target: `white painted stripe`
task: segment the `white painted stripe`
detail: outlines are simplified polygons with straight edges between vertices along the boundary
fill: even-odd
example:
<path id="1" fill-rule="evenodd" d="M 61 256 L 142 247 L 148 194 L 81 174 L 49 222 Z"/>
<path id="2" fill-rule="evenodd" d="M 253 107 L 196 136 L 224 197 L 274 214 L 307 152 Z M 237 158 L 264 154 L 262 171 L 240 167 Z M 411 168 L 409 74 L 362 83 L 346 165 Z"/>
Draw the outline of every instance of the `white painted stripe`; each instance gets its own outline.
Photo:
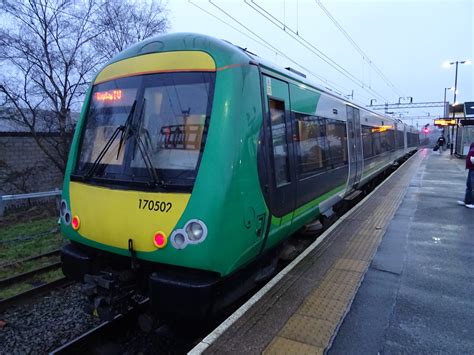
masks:
<path id="1" fill-rule="evenodd" d="M 304 258 L 322 242 L 334 229 L 352 214 L 358 210 L 362 204 L 374 194 L 387 182 L 396 176 L 401 171 L 399 168 L 353 208 L 339 219 L 321 235 L 296 258 L 273 278 L 245 303 L 202 340 L 201 342 L 188 352 L 188 354 L 193 355 L 201 354 L 212 344 L 231 326 L 241 317 L 275 285 L 286 275 Z M 408 161 L 418 155 L 419 151 L 407 160 Z"/>

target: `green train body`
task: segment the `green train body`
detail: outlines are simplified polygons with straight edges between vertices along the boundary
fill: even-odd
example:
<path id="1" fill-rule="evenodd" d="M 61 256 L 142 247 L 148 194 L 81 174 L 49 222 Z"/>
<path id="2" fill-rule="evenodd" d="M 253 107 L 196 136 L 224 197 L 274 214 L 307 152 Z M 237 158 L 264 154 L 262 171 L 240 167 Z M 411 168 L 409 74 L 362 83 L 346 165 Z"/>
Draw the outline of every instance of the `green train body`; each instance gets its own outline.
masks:
<path id="1" fill-rule="evenodd" d="M 71 278 L 86 282 L 106 269 L 117 273 L 132 269 L 140 289 L 149 295 L 155 308 L 161 313 L 204 315 L 226 306 L 268 274 L 264 272 L 273 262 L 283 241 L 305 225 L 318 218 L 330 215 L 333 208 L 348 194 L 367 183 L 416 146 L 418 134 L 398 121 L 370 112 L 319 88 L 294 71 L 279 68 L 227 42 L 198 34 L 170 34 L 146 40 L 117 55 L 96 77 L 86 97 L 71 147 L 64 183 L 61 210 L 61 233 L 72 242 L 64 248 L 62 255 L 64 273 Z"/>

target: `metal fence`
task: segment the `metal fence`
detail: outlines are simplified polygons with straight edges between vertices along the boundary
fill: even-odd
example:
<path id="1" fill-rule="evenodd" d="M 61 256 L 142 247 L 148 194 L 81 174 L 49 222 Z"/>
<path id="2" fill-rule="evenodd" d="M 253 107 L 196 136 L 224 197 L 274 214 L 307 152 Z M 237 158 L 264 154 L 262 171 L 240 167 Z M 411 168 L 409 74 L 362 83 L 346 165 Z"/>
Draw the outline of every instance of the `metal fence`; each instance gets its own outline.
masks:
<path id="1" fill-rule="evenodd" d="M 39 192 L 23 194 L 7 195 L 0 195 L 0 216 L 4 216 L 5 209 L 6 203 L 4 202 L 9 201 L 27 199 L 41 198 L 48 197 L 58 196 L 58 200 L 61 195 L 62 191 L 58 189 L 56 189 L 52 191 L 43 192 Z"/>

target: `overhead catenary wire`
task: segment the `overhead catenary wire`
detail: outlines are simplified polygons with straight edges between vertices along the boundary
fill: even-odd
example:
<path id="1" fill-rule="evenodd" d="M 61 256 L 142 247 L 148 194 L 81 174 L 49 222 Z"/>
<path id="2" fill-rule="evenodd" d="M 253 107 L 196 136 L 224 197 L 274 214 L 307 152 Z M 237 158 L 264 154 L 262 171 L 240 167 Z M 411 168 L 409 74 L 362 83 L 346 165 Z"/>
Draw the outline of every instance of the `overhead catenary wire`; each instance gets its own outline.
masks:
<path id="1" fill-rule="evenodd" d="M 300 35 L 299 35 L 291 28 L 287 26 L 277 18 L 255 2 L 254 0 L 243 0 L 247 5 L 255 11 L 289 36 L 318 57 L 341 74 L 346 77 L 367 92 L 385 101 L 389 101 L 387 99 L 373 89 L 369 87 L 361 80 L 355 76 L 324 53 L 307 40 Z"/>
<path id="2" fill-rule="evenodd" d="M 249 39 L 258 44 L 269 49 L 273 52 L 274 50 L 261 41 L 256 39 L 232 25 L 215 15 L 209 11 L 198 5 L 191 0 L 188 0 L 188 4 L 189 3 L 202 11 L 220 22 L 229 27 L 233 29 Z M 275 54 L 279 54 L 276 51 Z"/>
<path id="3" fill-rule="evenodd" d="M 283 52 L 279 49 L 267 41 L 262 37 L 234 17 L 226 11 L 214 3 L 210 0 L 207 1 L 215 7 L 221 12 L 231 19 L 240 26 L 263 42 L 265 47 L 269 49 L 273 52 L 277 53 L 289 61 L 324 83 L 324 84 L 329 86 L 333 88 L 333 89 L 325 87 L 331 91 L 335 91 L 342 95 L 342 94 L 338 92 L 341 88 L 344 91 L 348 91 L 348 89 L 329 80 L 315 73 L 306 67 L 297 62 L 288 56 Z M 206 10 L 205 12 L 214 17 L 227 24 L 226 22 L 221 19 L 216 17 Z M 192 4 L 200 8 L 200 7 L 188 0 Z"/>
<path id="4" fill-rule="evenodd" d="M 332 15 L 322 3 L 320 0 L 315 0 L 316 3 L 326 15 L 346 38 L 352 45 L 356 50 L 362 57 L 364 61 L 368 63 L 386 84 L 387 86 L 392 88 L 395 93 L 399 96 L 403 96 L 396 86 L 392 83 L 367 55 L 353 39 L 349 34 L 339 23 Z"/>
<path id="5" fill-rule="evenodd" d="M 341 91 L 346 92 L 350 91 L 350 90 L 338 84 L 315 73 L 306 67 L 289 57 L 287 55 L 264 39 L 227 12 L 209 0 L 210 3 L 214 6 L 221 12 L 245 29 L 247 31 L 251 33 L 261 40 L 265 42 L 263 46 L 269 49 L 276 54 L 279 54 L 286 59 L 312 76 L 323 82 L 323 85 L 327 90 L 332 91 L 342 96 Z M 260 44 L 263 44 L 258 41 L 244 33 L 227 22 L 189 0 L 190 3 L 209 15 L 230 27 L 250 38 Z M 359 96 L 369 99 L 366 95 L 359 94 Z"/>

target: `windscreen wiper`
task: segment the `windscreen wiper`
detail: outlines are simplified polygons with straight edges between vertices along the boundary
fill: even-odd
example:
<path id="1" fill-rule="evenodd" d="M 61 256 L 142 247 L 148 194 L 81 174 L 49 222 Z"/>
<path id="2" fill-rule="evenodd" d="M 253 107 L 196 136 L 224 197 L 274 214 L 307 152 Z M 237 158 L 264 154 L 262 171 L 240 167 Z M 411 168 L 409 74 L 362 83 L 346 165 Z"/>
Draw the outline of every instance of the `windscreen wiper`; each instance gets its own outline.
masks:
<path id="1" fill-rule="evenodd" d="M 151 183 L 153 186 L 157 186 L 159 182 L 159 178 L 151 160 L 150 156 L 147 151 L 146 147 L 141 138 L 139 133 L 134 127 L 130 127 L 131 135 L 135 137 L 136 143 L 146 167 L 147 171 L 152 179 Z M 145 107 L 146 100 L 144 97 L 142 104 L 140 113 L 138 117 L 137 122 L 141 123 L 141 121 Z"/>
<path id="2" fill-rule="evenodd" d="M 115 140 L 117 136 L 120 131 L 122 132 L 119 145 L 119 152 L 123 142 L 124 132 L 127 131 L 127 135 L 130 128 L 132 119 L 136 104 L 136 100 L 135 100 L 124 124 L 117 127 L 114 131 L 112 135 L 106 143 L 102 150 L 99 153 L 99 154 L 88 171 L 85 176 L 87 178 L 91 177 L 97 168 L 103 158 L 110 148 L 112 144 Z M 118 160 L 118 153 L 117 158 Z"/>
<path id="3" fill-rule="evenodd" d="M 117 153 L 117 157 L 116 159 L 118 160 L 119 155 L 124 142 L 124 138 L 125 138 L 125 142 L 128 138 L 128 135 L 130 131 L 131 127 L 132 120 L 136 105 L 136 101 L 135 99 L 131 109 L 131 110 L 123 126 L 122 132 Z"/>

